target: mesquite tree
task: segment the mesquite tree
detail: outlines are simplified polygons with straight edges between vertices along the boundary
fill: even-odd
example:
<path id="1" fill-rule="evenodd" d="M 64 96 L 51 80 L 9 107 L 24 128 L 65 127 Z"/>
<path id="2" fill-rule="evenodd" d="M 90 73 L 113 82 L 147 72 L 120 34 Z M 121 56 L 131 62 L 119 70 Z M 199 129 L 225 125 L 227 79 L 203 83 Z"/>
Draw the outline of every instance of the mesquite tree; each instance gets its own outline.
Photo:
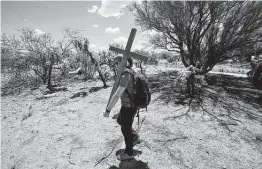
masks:
<path id="1" fill-rule="evenodd" d="M 31 65 L 27 63 L 27 58 L 23 56 L 27 55 L 28 51 L 27 51 L 22 48 L 22 44 L 18 37 L 13 36 L 9 36 L 5 34 L 2 34 L 1 37 L 1 72 L 3 73 L 7 73 L 11 75 L 18 76 L 16 75 L 29 70 L 29 65 Z"/>
<path id="2" fill-rule="evenodd" d="M 107 50 L 103 50 L 98 52 L 98 56 L 96 60 L 97 62 L 97 69 L 99 77 L 99 79 L 103 82 L 104 88 L 108 87 L 108 84 L 107 86 L 106 81 L 110 79 L 111 77 L 110 73 L 111 65 L 111 64 L 113 60 L 114 54 L 111 52 Z"/>
<path id="3" fill-rule="evenodd" d="M 47 82 L 47 86 L 50 91 L 52 90 L 51 78 L 52 74 L 53 66 L 55 63 L 59 62 L 61 56 L 59 50 L 59 48 L 55 45 L 54 40 L 51 35 L 51 34 L 48 33 L 38 34 L 32 29 L 28 28 L 23 28 L 19 30 L 21 34 L 20 37 L 23 49 L 29 52 L 28 53 L 26 57 L 27 57 L 28 63 L 32 64 L 31 65 L 31 69 L 35 72 L 35 74 L 41 78 L 43 83 L 46 84 Z"/>
<path id="4" fill-rule="evenodd" d="M 218 63 L 231 58 L 244 57 L 251 55 L 255 55 L 262 54 L 262 2 L 256 1 L 242 1 L 240 2 L 234 1 L 154 1 L 144 1 L 140 3 L 133 3 L 129 8 L 134 12 L 136 23 L 141 26 L 143 30 L 154 30 L 158 32 L 158 35 L 151 37 L 151 43 L 157 47 L 164 48 L 170 51 L 174 51 L 178 52 L 185 67 L 187 67 L 191 65 L 200 69 L 199 74 L 203 74 L 209 71 Z"/>
<path id="5" fill-rule="evenodd" d="M 108 85 L 106 83 L 109 77 L 109 74 L 110 68 L 109 68 L 112 56 L 112 55 L 110 52 L 102 51 L 97 54 L 91 50 L 89 46 L 89 42 L 87 38 L 84 38 L 83 41 L 76 40 L 74 43 L 77 50 L 81 51 L 87 60 L 84 63 L 84 72 L 86 81 L 88 79 L 87 72 L 92 72 L 93 75 L 97 70 L 99 77 L 99 79 L 103 82 L 104 88 L 108 87 Z"/>
<path id="6" fill-rule="evenodd" d="M 33 71 L 38 78 L 39 76 L 43 83 L 46 83 L 50 74 L 49 70 L 51 63 L 54 63 L 57 59 L 57 55 L 54 55 L 55 51 L 54 44 L 53 46 L 54 41 L 51 35 L 47 33 L 38 34 L 32 29 L 24 27 L 18 30 L 20 34 L 19 37 L 10 37 L 3 35 L 1 40 L 4 45 L 2 52 L 7 60 L 3 60 L 6 64 L 8 61 L 8 64 L 4 66 L 19 73 L 25 70 L 26 71 L 30 72 L 30 70 L 34 70 Z"/>
<path id="7" fill-rule="evenodd" d="M 88 39 L 86 38 L 82 39 L 77 39 L 73 42 L 75 46 L 76 49 L 82 53 L 81 61 L 83 66 L 85 80 L 89 79 L 89 78 L 93 77 L 93 75 L 95 71 L 96 61 L 94 57 L 93 58 L 93 53 L 90 51 L 89 46 L 90 43 Z"/>

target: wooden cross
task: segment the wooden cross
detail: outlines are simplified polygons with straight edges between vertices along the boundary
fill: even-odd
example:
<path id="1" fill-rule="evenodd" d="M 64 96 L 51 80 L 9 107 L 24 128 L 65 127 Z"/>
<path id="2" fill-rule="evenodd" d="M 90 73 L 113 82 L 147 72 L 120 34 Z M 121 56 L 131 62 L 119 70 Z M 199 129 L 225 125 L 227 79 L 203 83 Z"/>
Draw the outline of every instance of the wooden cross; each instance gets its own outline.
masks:
<path id="1" fill-rule="evenodd" d="M 107 106 L 108 106 L 110 101 L 116 90 L 117 89 L 121 74 L 122 74 L 126 65 L 127 61 L 128 58 L 130 57 L 144 61 L 147 61 L 148 57 L 131 52 L 130 51 L 131 48 L 134 40 L 135 36 L 137 30 L 133 28 L 132 28 L 131 32 L 129 36 L 125 50 L 110 46 L 109 50 L 123 54 L 123 58 L 121 59 L 121 63 L 120 63 L 118 72 L 116 78 L 116 79 L 113 86 Z"/>

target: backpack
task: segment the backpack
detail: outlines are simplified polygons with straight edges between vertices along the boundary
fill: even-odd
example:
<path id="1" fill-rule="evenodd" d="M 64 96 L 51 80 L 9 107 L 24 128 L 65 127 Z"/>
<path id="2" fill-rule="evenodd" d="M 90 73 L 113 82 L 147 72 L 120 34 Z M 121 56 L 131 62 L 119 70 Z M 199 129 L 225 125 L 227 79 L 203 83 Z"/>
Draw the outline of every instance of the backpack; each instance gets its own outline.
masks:
<path id="1" fill-rule="evenodd" d="M 151 100 L 151 93 L 149 88 L 149 84 L 145 76 L 146 75 L 144 75 L 140 73 L 136 73 L 135 75 L 132 73 L 128 71 L 126 71 L 123 73 L 127 72 L 132 75 L 133 75 L 134 79 L 134 97 L 131 97 L 130 93 L 126 90 L 125 91 L 128 95 L 131 101 L 131 105 L 135 105 L 133 106 L 139 108 L 146 108 L 147 110 L 147 107 L 149 104 Z"/>
<path id="2" fill-rule="evenodd" d="M 146 108 L 147 110 L 147 107 L 149 104 L 151 100 L 151 93 L 149 88 L 149 84 L 146 78 L 143 74 L 137 73 L 134 77 L 135 84 L 134 87 L 135 87 L 134 94 L 134 103 L 136 107 L 141 108 Z"/>
<path id="3" fill-rule="evenodd" d="M 151 100 L 151 92 L 149 88 L 149 84 L 145 76 L 146 75 L 144 75 L 140 73 L 136 73 L 134 76 L 133 72 L 129 71 L 126 71 L 122 73 L 124 74 L 126 72 L 130 74 L 134 77 L 134 97 L 132 98 L 130 94 L 127 90 L 127 88 L 125 91 L 128 95 L 130 99 L 131 103 L 131 105 L 133 105 L 138 108 L 137 112 L 138 122 L 138 127 L 139 125 L 140 118 L 139 114 L 140 108 L 146 108 L 147 111 L 147 106 L 148 106 Z"/>

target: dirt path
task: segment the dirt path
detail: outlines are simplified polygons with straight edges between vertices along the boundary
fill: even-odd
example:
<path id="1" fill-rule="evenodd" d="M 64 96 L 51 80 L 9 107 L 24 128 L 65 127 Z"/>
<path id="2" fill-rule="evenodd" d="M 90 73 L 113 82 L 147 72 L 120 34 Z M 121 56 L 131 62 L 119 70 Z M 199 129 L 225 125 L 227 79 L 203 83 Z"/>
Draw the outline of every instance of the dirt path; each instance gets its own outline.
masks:
<path id="1" fill-rule="evenodd" d="M 1 97 L 1 127 L 2 140 L 1 163 L 3 169 L 8 169 L 13 168 L 18 169 L 55 168 L 59 169 L 92 168 L 112 168 L 147 168 L 154 169 L 165 168 L 176 169 L 180 168 L 219 169 L 223 168 L 234 169 L 242 169 L 251 168 L 258 169 L 262 168 L 262 125 L 260 121 L 250 119 L 246 114 L 239 113 L 234 116 L 240 121 L 235 121 L 236 125 L 228 125 L 235 132 L 230 132 L 201 110 L 189 112 L 189 116 L 173 119 L 174 116 L 182 114 L 187 111 L 187 106 L 175 105 L 173 102 L 166 104 L 160 97 L 162 91 L 153 93 L 153 99 L 148 111 L 141 112 L 140 120 L 144 119 L 140 132 L 143 142 L 134 148 L 142 151 L 142 154 L 138 156 L 133 161 L 120 163 L 115 156 L 115 152 L 120 149 L 124 148 L 124 144 L 120 129 L 115 120 L 110 118 L 119 111 L 119 103 L 113 110 L 108 120 L 102 116 L 111 88 L 103 89 L 96 92 L 90 93 L 85 97 L 69 98 L 77 91 L 85 91 L 92 86 L 99 86 L 100 82 L 94 84 L 86 83 L 73 83 L 69 85 L 69 91 L 63 92 L 58 92 L 56 96 L 45 99 L 36 100 L 38 91 L 34 91 L 33 93 L 25 92 L 18 96 Z M 217 108 L 208 104 L 207 109 L 215 113 L 219 113 Z M 250 105 L 242 104 L 243 108 L 254 111 L 259 111 Z M 137 129 L 137 118 L 134 123 Z M 89 86 L 88 88 L 80 90 L 81 88 Z"/>

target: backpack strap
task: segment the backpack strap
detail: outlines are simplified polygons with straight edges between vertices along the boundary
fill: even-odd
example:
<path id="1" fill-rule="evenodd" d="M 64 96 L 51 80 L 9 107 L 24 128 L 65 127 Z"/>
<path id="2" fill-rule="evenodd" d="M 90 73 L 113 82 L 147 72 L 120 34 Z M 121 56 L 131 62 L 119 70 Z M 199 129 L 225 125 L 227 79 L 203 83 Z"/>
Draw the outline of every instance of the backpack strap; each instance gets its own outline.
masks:
<path id="1" fill-rule="evenodd" d="M 128 96 L 130 101 L 130 105 L 133 107 L 135 107 L 135 105 L 133 99 L 130 94 L 127 90 L 126 88 L 125 91 L 126 92 Z"/>
<path id="2" fill-rule="evenodd" d="M 135 117 L 138 117 L 138 127 L 139 125 L 140 118 L 139 113 L 140 109 L 138 108 L 137 112 L 137 116 Z"/>
<path id="3" fill-rule="evenodd" d="M 134 100 L 131 96 L 129 92 L 128 92 L 126 88 L 125 91 L 128 95 L 129 99 L 130 97 L 130 101 L 131 107 L 133 105 L 135 108 Z M 138 125 L 139 127 L 140 119 L 140 113 L 139 115 L 140 110 L 138 107 L 137 111 L 137 115 L 136 116 L 138 119 Z M 135 75 L 129 71 L 126 71 L 121 74 L 127 73 L 131 74 L 133 77 L 133 83 L 135 83 Z"/>
<path id="4" fill-rule="evenodd" d="M 133 75 L 134 78 L 134 74 L 133 74 L 129 71 L 125 71 L 121 74 L 120 78 L 124 73 L 128 73 L 132 75 Z M 120 79 L 119 81 L 117 86 L 119 86 L 120 82 Z"/>

